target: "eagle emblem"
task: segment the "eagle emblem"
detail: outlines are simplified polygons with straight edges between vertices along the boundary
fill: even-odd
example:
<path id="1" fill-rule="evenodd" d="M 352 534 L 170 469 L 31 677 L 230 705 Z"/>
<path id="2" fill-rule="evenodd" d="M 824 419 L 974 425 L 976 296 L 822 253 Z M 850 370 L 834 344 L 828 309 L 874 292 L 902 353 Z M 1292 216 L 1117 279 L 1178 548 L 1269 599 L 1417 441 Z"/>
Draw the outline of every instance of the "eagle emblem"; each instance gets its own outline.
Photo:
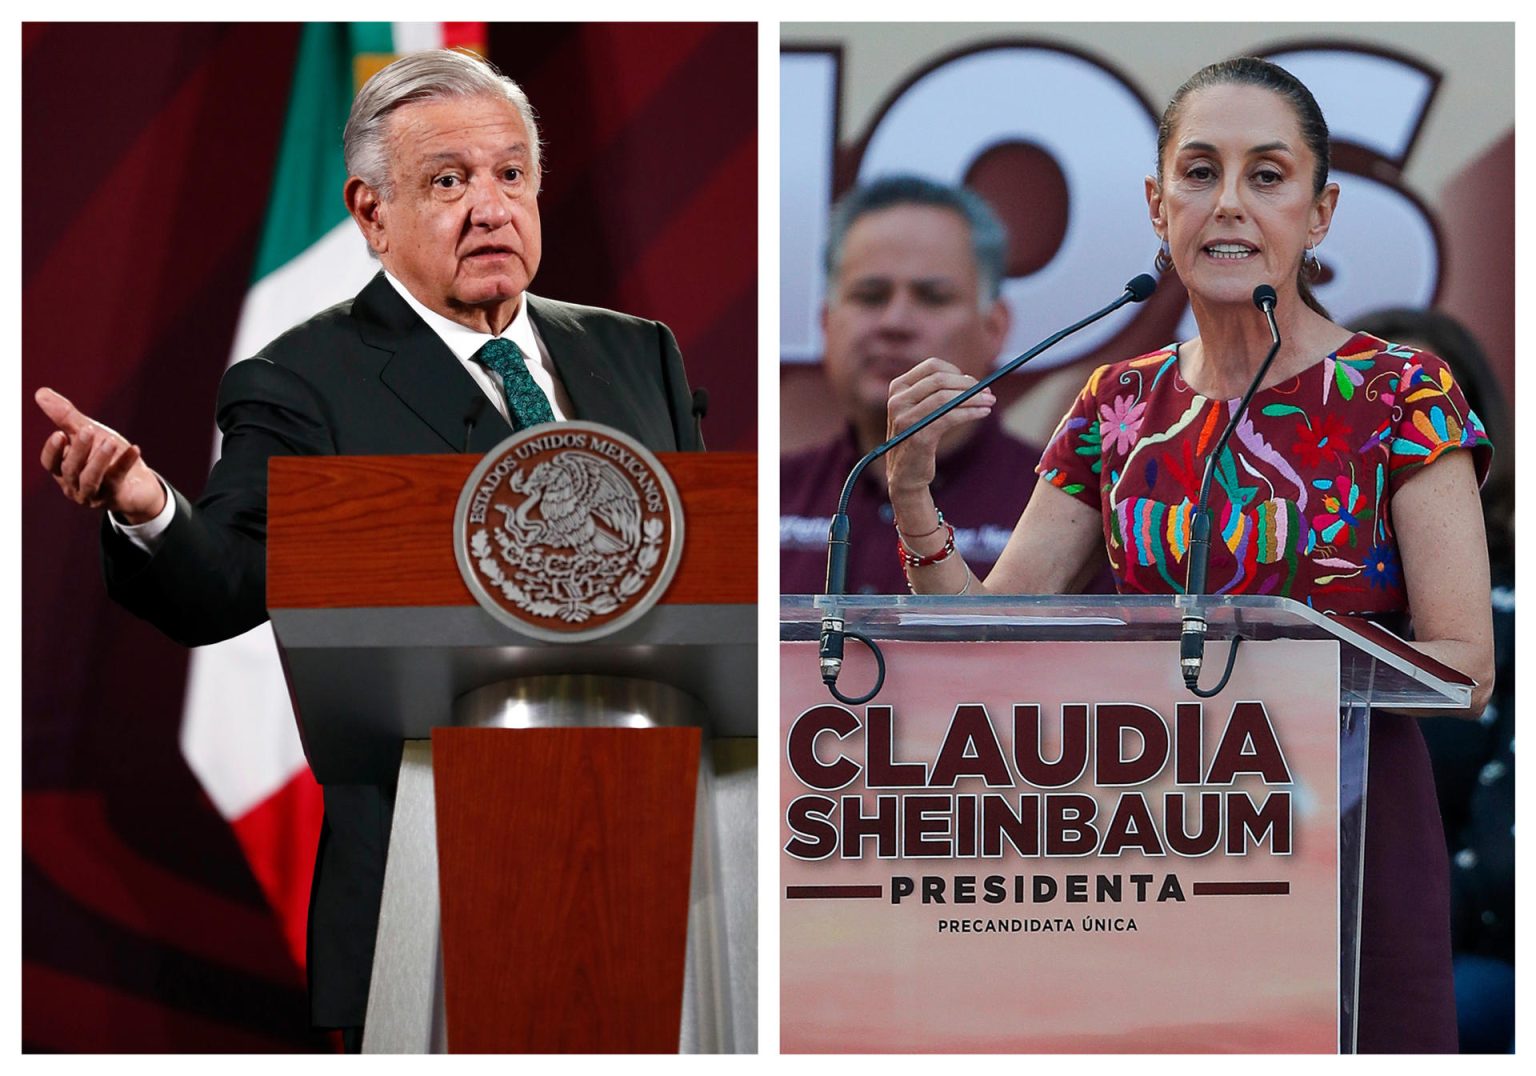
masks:
<path id="1" fill-rule="evenodd" d="M 680 552 L 681 512 L 669 478 L 647 450 L 617 432 L 588 422 L 540 425 L 515 435 L 482 460 L 460 498 L 460 567 L 481 605 L 515 626 L 568 638 L 579 631 L 589 636 L 610 632 L 633 618 L 624 611 L 649 591 L 650 597 L 634 616 L 660 596 L 658 577 L 665 568 L 668 580 Z"/>

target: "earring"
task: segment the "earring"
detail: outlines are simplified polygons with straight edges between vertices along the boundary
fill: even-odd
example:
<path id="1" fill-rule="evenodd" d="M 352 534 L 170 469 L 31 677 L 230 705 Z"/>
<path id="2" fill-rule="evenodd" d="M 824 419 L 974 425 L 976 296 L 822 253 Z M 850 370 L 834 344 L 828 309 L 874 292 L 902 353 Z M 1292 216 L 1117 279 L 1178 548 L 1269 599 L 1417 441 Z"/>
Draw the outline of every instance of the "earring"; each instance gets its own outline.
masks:
<path id="1" fill-rule="evenodd" d="M 1302 266 L 1302 274 L 1309 281 L 1316 281 L 1321 274 L 1321 265 L 1315 250 L 1315 246 L 1310 245 L 1305 248 Z"/>
<path id="2" fill-rule="evenodd" d="M 1154 266 L 1159 274 L 1164 274 L 1171 270 L 1174 265 L 1167 240 L 1165 238 L 1160 242 L 1160 247 L 1154 259 Z"/>

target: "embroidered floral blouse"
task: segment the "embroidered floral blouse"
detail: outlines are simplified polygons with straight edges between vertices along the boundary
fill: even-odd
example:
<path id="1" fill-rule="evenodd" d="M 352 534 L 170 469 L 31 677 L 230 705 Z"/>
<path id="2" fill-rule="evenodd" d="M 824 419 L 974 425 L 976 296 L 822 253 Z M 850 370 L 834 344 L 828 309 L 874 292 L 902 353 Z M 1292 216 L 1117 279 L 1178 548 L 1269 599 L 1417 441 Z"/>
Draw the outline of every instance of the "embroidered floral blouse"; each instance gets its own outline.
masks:
<path id="1" fill-rule="evenodd" d="M 1212 483 L 1212 534 L 1207 588 L 1213 593 L 1275 594 L 1294 598 L 1326 611 L 1356 614 L 1406 611 L 1407 605 L 1391 514 L 1391 495 L 1411 474 L 1457 448 L 1471 449 L 1480 483 L 1491 461 L 1492 445 L 1441 358 L 1358 333 L 1340 349 L 1288 381 L 1257 393 L 1218 461 Z M 1037 470 L 1050 483 L 1101 511 L 1112 569 L 1121 593 L 1183 592 L 1191 507 L 1198 494 L 1205 458 L 1239 402 L 1211 400 L 1194 392 L 1180 376 L 1176 346 L 1097 369 L 1051 438 Z"/>

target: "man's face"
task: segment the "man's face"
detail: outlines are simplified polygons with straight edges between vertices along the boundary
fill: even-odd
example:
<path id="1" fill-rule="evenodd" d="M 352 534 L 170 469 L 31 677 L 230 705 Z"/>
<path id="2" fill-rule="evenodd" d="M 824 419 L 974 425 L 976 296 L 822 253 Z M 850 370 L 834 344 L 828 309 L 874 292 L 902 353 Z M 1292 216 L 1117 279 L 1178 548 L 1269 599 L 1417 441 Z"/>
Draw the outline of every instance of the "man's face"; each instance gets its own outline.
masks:
<path id="1" fill-rule="evenodd" d="M 860 215 L 848 231 L 823 314 L 826 374 L 844 412 L 853 420 L 883 426 L 889 383 L 926 357 L 936 356 L 979 378 L 988 372 L 1008 327 L 1007 307 L 1001 301 L 981 303 L 980 283 L 967 222 L 957 211 L 934 206 L 900 205 Z"/>
<path id="2" fill-rule="evenodd" d="M 362 225 L 383 265 L 423 304 L 450 319 L 478 328 L 500 331 L 516 312 L 518 301 L 539 267 L 542 237 L 537 203 L 538 178 L 532 171 L 532 150 L 523 120 L 512 103 L 492 96 L 423 102 L 404 106 L 392 114 L 386 140 L 393 192 Z"/>

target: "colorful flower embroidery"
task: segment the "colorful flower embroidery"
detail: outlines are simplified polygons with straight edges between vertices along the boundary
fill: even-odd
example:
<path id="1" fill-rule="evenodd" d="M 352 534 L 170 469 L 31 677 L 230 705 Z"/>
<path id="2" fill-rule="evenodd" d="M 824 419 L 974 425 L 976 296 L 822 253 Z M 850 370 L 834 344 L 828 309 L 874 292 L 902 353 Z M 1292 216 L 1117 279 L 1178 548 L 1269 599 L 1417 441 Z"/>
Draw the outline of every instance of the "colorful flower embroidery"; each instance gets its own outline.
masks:
<path id="1" fill-rule="evenodd" d="M 1291 597 L 1320 609 L 1344 613 L 1398 612 L 1406 608 L 1403 575 L 1391 521 L 1392 493 L 1406 475 L 1457 448 L 1471 449 L 1480 474 L 1490 457 L 1486 433 L 1440 360 L 1361 334 L 1293 379 L 1259 392 L 1213 468 L 1211 547 L 1207 585 L 1212 594 L 1264 593 Z M 1231 402 L 1207 400 L 1179 376 L 1176 348 L 1097 369 L 1048 448 L 1038 470 L 1045 480 L 1101 511 L 1117 584 L 1126 593 L 1179 593 L 1187 570 L 1190 508 L 1218 435 L 1231 415 Z"/>
<path id="2" fill-rule="evenodd" d="M 1346 402 L 1353 399 L 1356 388 L 1364 384 L 1365 374 L 1374 364 L 1374 351 L 1363 357 L 1344 357 L 1342 350 L 1339 355 L 1326 357 L 1323 361 L 1323 404 L 1327 403 L 1331 386 L 1336 386 L 1339 396 Z"/>
<path id="3" fill-rule="evenodd" d="M 1338 459 L 1348 450 L 1349 427 L 1339 418 L 1331 412 L 1326 412 L 1314 424 L 1304 418 L 1296 427 L 1296 435 L 1291 447 L 1299 464 L 1306 469 L 1318 468 L 1327 461 Z"/>
<path id="4" fill-rule="evenodd" d="M 1113 403 L 1099 407 L 1100 427 L 1104 448 L 1127 454 L 1136 441 L 1146 408 L 1145 402 L 1135 402 L 1131 395 L 1116 397 Z"/>
<path id="5" fill-rule="evenodd" d="M 1355 544 L 1354 532 L 1371 513 L 1369 508 L 1363 508 L 1360 488 L 1351 475 L 1338 475 L 1331 484 L 1321 480 L 1315 485 L 1325 490 L 1322 499 L 1323 512 L 1313 518 L 1313 526 L 1322 542 L 1335 545 L 1342 535 L 1343 541 L 1351 545 Z"/>
<path id="6" fill-rule="evenodd" d="M 1401 575 L 1395 546 L 1388 543 L 1377 543 L 1368 553 L 1364 567 L 1364 574 L 1367 581 L 1373 589 L 1384 589 L 1395 588 L 1400 585 Z"/>
<path id="7" fill-rule="evenodd" d="M 1429 371 L 1419 361 L 1411 361 L 1405 365 L 1400 385 L 1405 386 L 1405 403 L 1412 403 L 1428 397 L 1445 395 L 1454 384 L 1447 369 L 1442 367 L 1436 372 Z"/>
<path id="8" fill-rule="evenodd" d="M 1395 457 L 1404 457 L 1415 463 L 1426 464 L 1435 460 L 1445 451 L 1452 448 L 1472 446 L 1478 440 L 1472 426 L 1463 426 L 1456 415 L 1437 405 L 1425 411 L 1413 411 L 1409 425 L 1401 429 L 1391 448 Z"/>

